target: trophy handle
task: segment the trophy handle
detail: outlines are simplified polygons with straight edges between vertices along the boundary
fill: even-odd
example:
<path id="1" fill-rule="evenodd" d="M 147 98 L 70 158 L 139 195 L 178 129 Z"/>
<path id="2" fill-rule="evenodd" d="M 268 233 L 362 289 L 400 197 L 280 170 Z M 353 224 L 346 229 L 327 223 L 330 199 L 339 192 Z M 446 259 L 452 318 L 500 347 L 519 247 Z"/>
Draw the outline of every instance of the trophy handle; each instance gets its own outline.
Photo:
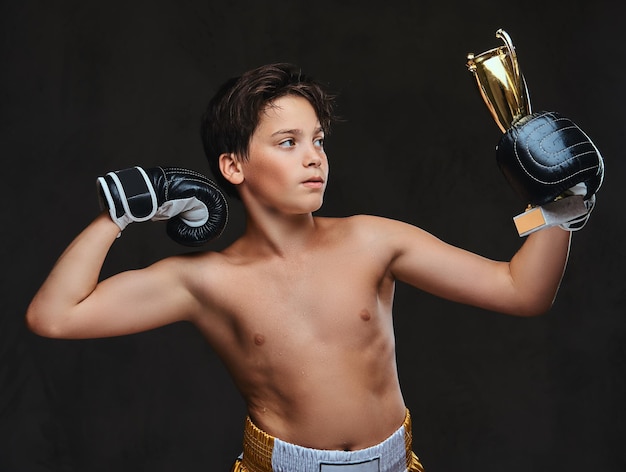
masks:
<path id="1" fill-rule="evenodd" d="M 514 78 L 515 82 L 516 90 L 523 94 L 523 92 L 525 89 L 522 79 L 514 46 L 513 45 L 511 37 L 509 36 L 507 32 L 500 28 L 496 32 L 496 38 L 501 39 L 508 51 L 509 55 L 511 59 L 511 63 L 513 70 Z"/>

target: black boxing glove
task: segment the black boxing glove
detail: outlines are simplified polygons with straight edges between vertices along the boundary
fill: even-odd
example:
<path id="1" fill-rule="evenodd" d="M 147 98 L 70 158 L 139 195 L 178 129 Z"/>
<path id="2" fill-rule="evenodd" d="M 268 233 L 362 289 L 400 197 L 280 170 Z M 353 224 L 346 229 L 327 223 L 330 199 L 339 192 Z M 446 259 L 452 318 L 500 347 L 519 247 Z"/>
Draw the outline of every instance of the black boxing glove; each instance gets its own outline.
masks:
<path id="1" fill-rule="evenodd" d="M 589 137 L 572 121 L 554 112 L 540 112 L 528 115 L 515 122 L 502 137 L 497 148 L 497 161 L 501 170 L 515 191 L 526 201 L 532 205 L 541 205 L 553 201 L 567 190 L 579 183 L 584 183 L 587 188 L 585 199 L 589 199 L 602 184 L 604 167 L 602 158 L 598 150 Z"/>
<path id="2" fill-rule="evenodd" d="M 102 208 L 107 208 L 112 219 L 122 231 L 130 222 L 154 221 L 167 220 L 166 230 L 169 237 L 178 243 L 188 246 L 199 246 L 219 236 L 226 225 L 228 217 L 228 209 L 225 197 L 216 185 L 202 174 L 182 168 L 159 167 L 144 169 L 139 166 L 109 173 L 97 179 L 100 201 Z"/>
<path id="3" fill-rule="evenodd" d="M 590 138 L 573 121 L 554 112 L 539 112 L 525 116 L 514 123 L 501 138 L 497 147 L 496 158 L 501 171 L 514 190 L 532 207 L 544 206 L 554 212 L 552 220 L 566 229 L 571 230 L 580 229 L 587 220 L 595 202 L 595 194 L 603 182 L 604 168 L 602 156 Z M 572 205 L 552 204 L 563 197 L 576 196 L 583 201 L 578 206 L 585 205 L 568 221 L 566 213 L 572 210 Z"/>

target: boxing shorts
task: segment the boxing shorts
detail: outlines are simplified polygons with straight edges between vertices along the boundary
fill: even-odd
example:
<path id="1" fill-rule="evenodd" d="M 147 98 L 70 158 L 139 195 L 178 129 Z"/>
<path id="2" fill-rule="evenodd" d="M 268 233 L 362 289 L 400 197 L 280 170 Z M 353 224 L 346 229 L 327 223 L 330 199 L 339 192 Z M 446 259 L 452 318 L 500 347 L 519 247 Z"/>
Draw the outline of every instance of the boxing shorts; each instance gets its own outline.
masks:
<path id="1" fill-rule="evenodd" d="M 368 448 L 352 451 L 311 449 L 285 442 L 266 433 L 257 427 L 248 416 L 245 423 L 243 452 L 232 467 L 231 472 L 424 472 L 423 466 L 412 450 L 412 431 L 410 414 L 407 408 L 404 422 L 391 436 L 379 444 Z"/>

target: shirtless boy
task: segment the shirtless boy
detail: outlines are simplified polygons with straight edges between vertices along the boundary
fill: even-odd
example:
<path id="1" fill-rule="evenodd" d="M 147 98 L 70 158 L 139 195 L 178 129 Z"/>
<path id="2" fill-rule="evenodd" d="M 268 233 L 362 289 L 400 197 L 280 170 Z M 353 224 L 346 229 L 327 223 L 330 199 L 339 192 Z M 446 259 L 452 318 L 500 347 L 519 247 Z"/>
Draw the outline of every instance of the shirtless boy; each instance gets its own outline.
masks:
<path id="1" fill-rule="evenodd" d="M 246 229 L 239 239 L 220 252 L 206 251 L 167 258 L 141 270 L 126 271 L 99 282 L 101 267 L 121 228 L 107 211 L 99 215 L 67 248 L 32 301 L 27 313 L 28 326 L 39 335 L 58 338 L 94 338 L 134 333 L 185 320 L 196 325 L 226 365 L 246 402 L 249 415 L 246 427 L 243 461 L 239 460 L 233 470 L 260 471 L 415 471 L 423 469 L 411 451 L 409 417 L 399 385 L 395 359 L 392 307 L 396 280 L 447 299 L 511 315 L 532 316 L 546 312 L 554 301 L 568 257 L 570 232 L 556 226 L 532 233 L 509 262 L 496 262 L 447 244 L 423 230 L 401 222 L 374 216 L 327 218 L 312 216 L 322 205 L 329 169 L 323 141 L 332 119 L 331 99 L 318 84 L 286 64 L 260 67 L 228 82 L 210 103 L 203 125 L 205 145 L 214 174 L 225 190 L 241 199 L 246 211 Z"/>

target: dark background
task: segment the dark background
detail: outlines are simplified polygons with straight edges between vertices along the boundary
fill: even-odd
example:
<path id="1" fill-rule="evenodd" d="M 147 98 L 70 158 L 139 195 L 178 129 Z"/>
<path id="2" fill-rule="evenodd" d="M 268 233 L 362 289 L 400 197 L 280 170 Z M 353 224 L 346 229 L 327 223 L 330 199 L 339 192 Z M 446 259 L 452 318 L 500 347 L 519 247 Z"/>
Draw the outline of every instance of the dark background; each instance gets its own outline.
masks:
<path id="1" fill-rule="evenodd" d="M 66 245 L 98 212 L 94 178 L 108 171 L 138 165 L 180 165 L 209 174 L 199 138 L 199 118 L 210 96 L 225 79 L 267 62 L 291 61 L 329 85 L 339 96 L 339 112 L 345 119 L 326 141 L 332 172 L 323 215 L 376 214 L 414 223 L 449 242 L 495 259 L 508 259 L 520 245 L 511 217 L 524 209 L 496 167 L 494 148 L 500 133 L 479 96 L 474 80 L 465 67 L 466 54 L 502 45 L 493 33 L 501 26 L 512 36 L 535 110 L 556 110 L 573 119 L 590 134 L 604 155 L 607 175 L 589 225 L 574 236 L 569 266 L 554 308 L 544 317 L 521 319 L 456 305 L 400 284 L 395 309 L 399 367 L 405 398 L 414 416 L 415 449 L 429 472 L 576 471 L 623 472 L 626 468 L 626 339 L 623 230 L 624 118 L 625 51 L 619 2 L 605 1 L 446 2 L 278 1 L 8 1 L 0 1 L 0 143 L 3 205 L 0 340 L 0 471 L 226 471 L 240 450 L 244 406 L 219 361 L 191 325 L 178 324 L 133 336 L 98 340 L 66 341 L 42 339 L 27 332 L 22 321 L 27 304 Z M 167 239 L 162 223 L 130 226 L 112 250 L 102 276 L 144 265 L 184 249 Z M 242 209 L 234 202 L 228 231 L 207 249 L 218 249 L 231 242 L 242 229 Z"/>

